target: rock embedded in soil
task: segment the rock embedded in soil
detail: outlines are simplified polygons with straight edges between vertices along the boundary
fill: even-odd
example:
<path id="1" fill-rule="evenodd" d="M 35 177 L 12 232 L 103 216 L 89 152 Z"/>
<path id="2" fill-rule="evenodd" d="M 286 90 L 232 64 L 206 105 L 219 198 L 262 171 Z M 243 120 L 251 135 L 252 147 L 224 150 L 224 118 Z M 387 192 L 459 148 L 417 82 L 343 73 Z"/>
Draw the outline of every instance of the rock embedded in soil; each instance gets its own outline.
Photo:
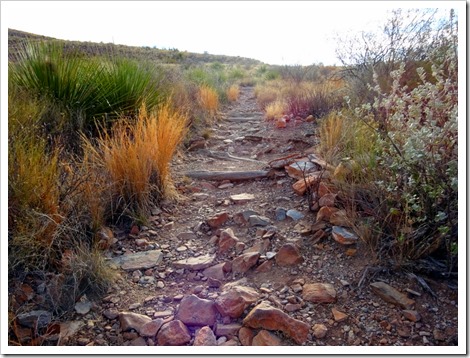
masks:
<path id="1" fill-rule="evenodd" d="M 147 337 L 154 338 L 163 324 L 164 324 L 164 320 L 160 318 L 158 318 L 146 323 L 142 326 L 141 327 L 139 333 L 142 337 Z"/>
<path id="2" fill-rule="evenodd" d="M 172 320 L 161 327 L 157 335 L 157 339 L 158 345 L 165 346 L 177 346 L 184 345 L 190 342 L 191 338 L 191 335 L 187 327 L 179 320 Z"/>
<path id="3" fill-rule="evenodd" d="M 240 194 L 232 195 L 230 197 L 230 200 L 234 202 L 236 204 L 244 204 L 254 200 L 255 198 L 256 197 L 252 194 L 244 193 Z"/>
<path id="4" fill-rule="evenodd" d="M 275 257 L 276 263 L 280 266 L 291 266 L 296 265 L 302 263 L 304 259 L 303 259 L 297 246 L 292 243 L 286 243 L 280 248 Z"/>
<path id="5" fill-rule="evenodd" d="M 383 282 L 379 281 L 380 282 L 371 283 L 370 286 L 373 293 L 380 297 L 387 302 L 391 303 L 395 305 L 399 306 L 404 309 L 412 309 L 413 305 L 416 304 L 414 300 L 410 299 L 404 294 L 400 292 L 391 286 Z"/>
<path id="6" fill-rule="evenodd" d="M 217 323 L 215 332 L 217 336 L 226 336 L 227 338 L 231 338 L 237 335 L 239 330 L 242 326 L 238 323 L 231 323 L 229 324 L 218 324 Z"/>
<path id="7" fill-rule="evenodd" d="M 254 334 L 253 330 L 247 327 L 241 327 L 238 333 L 238 337 L 240 342 L 243 346 L 251 346 L 254 336 Z"/>
<path id="8" fill-rule="evenodd" d="M 115 264 L 119 266 L 124 270 L 129 271 L 140 270 L 144 270 L 152 268 L 159 265 L 163 259 L 163 253 L 159 250 L 151 250 L 147 251 L 139 252 L 136 253 L 114 257 L 112 260 Z"/>
<path id="9" fill-rule="evenodd" d="M 228 212 L 223 212 L 215 215 L 208 219 L 207 218 L 207 223 L 212 229 L 221 227 L 225 222 L 227 222 L 230 218 Z"/>
<path id="10" fill-rule="evenodd" d="M 239 240 L 235 235 L 232 229 L 228 228 L 220 232 L 220 236 L 218 242 L 218 252 L 219 254 L 223 254 L 227 252 L 235 246 Z"/>
<path id="11" fill-rule="evenodd" d="M 237 318 L 241 316 L 246 308 L 253 303 L 256 302 L 260 295 L 253 289 L 249 287 L 239 286 L 235 286 L 225 290 L 216 298 L 215 303 L 217 309 L 222 316 L 227 316 L 233 318 Z"/>
<path id="12" fill-rule="evenodd" d="M 223 262 L 207 268 L 203 271 L 203 275 L 206 277 L 221 281 L 224 280 L 225 276 L 225 272 L 224 268 L 226 264 L 227 263 Z"/>
<path id="13" fill-rule="evenodd" d="M 209 326 L 205 326 L 196 331 L 196 332 L 194 341 L 193 346 L 216 346 L 217 344 L 216 336 L 215 336 L 213 331 L 212 330 Z"/>
<path id="14" fill-rule="evenodd" d="M 249 222 L 250 226 L 267 226 L 271 224 L 271 223 L 270 219 L 263 216 L 256 215 L 253 215 L 249 216 Z"/>
<path id="15" fill-rule="evenodd" d="M 17 321 L 20 325 L 31 328 L 42 328 L 46 326 L 51 322 L 52 318 L 52 313 L 44 310 L 35 310 L 20 314 L 17 317 Z"/>
<path id="16" fill-rule="evenodd" d="M 252 309 L 248 315 L 243 319 L 243 325 L 252 328 L 262 328 L 268 330 L 280 330 L 293 339 L 296 343 L 301 344 L 307 342 L 309 330 L 309 325 L 291 317 L 279 309 L 273 307 L 266 302 L 262 302 Z"/>
<path id="17" fill-rule="evenodd" d="M 270 332 L 266 330 L 262 330 L 258 332 L 258 334 L 253 338 L 251 346 L 280 346 L 281 344 L 281 340 L 276 336 Z"/>
<path id="18" fill-rule="evenodd" d="M 319 323 L 315 323 L 312 328 L 313 334 L 317 339 L 321 339 L 326 337 L 326 333 L 328 332 L 328 328 L 323 324 Z"/>
<path id="19" fill-rule="evenodd" d="M 152 319 L 148 316 L 131 312 L 120 312 L 119 315 L 119 320 L 122 331 L 128 331 L 132 329 L 137 330 L 135 331 L 140 332 L 141 327 L 143 326 L 147 323 L 152 321 Z"/>
<path id="20" fill-rule="evenodd" d="M 181 321 L 188 326 L 211 326 L 215 324 L 216 318 L 216 311 L 215 304 L 212 300 L 202 299 L 194 295 L 190 295 L 184 297 L 181 301 L 175 318 Z"/>
<path id="21" fill-rule="evenodd" d="M 246 253 L 239 256 L 232 260 L 232 272 L 235 273 L 244 273 L 246 272 L 257 263 L 260 254 L 256 252 L 251 252 L 253 253 Z"/>
<path id="22" fill-rule="evenodd" d="M 292 220 L 297 221 L 305 217 L 305 215 L 298 211 L 294 209 L 291 209 L 286 212 L 286 216 L 290 217 Z"/>
<path id="23" fill-rule="evenodd" d="M 327 303 L 336 302 L 336 291 L 332 285 L 327 283 L 313 283 L 311 284 L 306 284 L 303 286 L 302 297 L 305 301 L 316 303 Z"/>
<path id="24" fill-rule="evenodd" d="M 403 310 L 402 312 L 405 318 L 413 322 L 417 322 L 421 320 L 421 316 L 419 312 L 415 310 Z"/>
<path id="25" fill-rule="evenodd" d="M 334 317 L 335 322 L 341 322 L 345 321 L 348 317 L 348 315 L 343 312 L 340 311 L 334 307 L 331 310 Z"/>
<path id="26" fill-rule="evenodd" d="M 195 271 L 197 270 L 201 270 L 211 266 L 214 262 L 215 258 L 216 257 L 208 254 L 206 255 L 199 256 L 197 257 L 193 257 L 177 261 L 173 263 L 173 266 L 178 269 L 187 269 Z"/>

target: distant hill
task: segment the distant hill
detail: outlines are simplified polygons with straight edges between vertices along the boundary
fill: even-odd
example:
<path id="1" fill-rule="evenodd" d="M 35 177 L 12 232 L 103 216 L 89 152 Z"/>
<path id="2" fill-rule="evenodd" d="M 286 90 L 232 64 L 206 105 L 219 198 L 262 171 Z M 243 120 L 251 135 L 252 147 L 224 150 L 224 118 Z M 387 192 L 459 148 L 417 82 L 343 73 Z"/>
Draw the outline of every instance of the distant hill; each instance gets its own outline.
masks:
<path id="1" fill-rule="evenodd" d="M 236 56 L 231 56 L 193 53 L 176 49 L 161 49 L 149 47 L 138 47 L 134 46 L 118 45 L 110 43 L 100 43 L 62 40 L 12 29 L 8 29 L 8 38 L 9 60 L 14 61 L 18 52 L 22 45 L 28 41 L 60 41 L 64 43 L 65 48 L 77 50 L 85 53 L 89 55 L 94 55 L 115 54 L 139 60 L 143 60 L 152 61 L 160 63 L 197 64 L 218 62 L 224 64 L 247 66 L 254 66 L 264 64 L 260 61 L 253 59 Z"/>

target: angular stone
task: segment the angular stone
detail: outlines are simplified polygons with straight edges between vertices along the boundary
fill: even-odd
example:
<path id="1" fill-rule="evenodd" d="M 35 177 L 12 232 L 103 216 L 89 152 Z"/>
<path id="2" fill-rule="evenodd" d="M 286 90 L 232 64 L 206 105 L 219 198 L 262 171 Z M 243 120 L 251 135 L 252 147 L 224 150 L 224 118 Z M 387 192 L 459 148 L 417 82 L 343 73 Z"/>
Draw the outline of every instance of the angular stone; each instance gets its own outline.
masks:
<path id="1" fill-rule="evenodd" d="M 302 296 L 305 301 L 316 303 L 330 303 L 336 301 L 336 291 L 332 285 L 327 283 L 314 283 L 312 284 L 305 284 L 303 287 Z"/>
<path id="2" fill-rule="evenodd" d="M 249 217 L 253 215 L 259 215 L 257 212 L 249 209 L 250 210 L 245 210 L 234 215 L 234 220 L 237 224 L 242 225 L 246 224 L 249 220 Z"/>
<path id="3" fill-rule="evenodd" d="M 44 310 L 35 310 L 20 314 L 17 317 L 17 321 L 20 325 L 31 328 L 42 328 L 46 326 L 51 322 L 52 318 L 52 313 Z"/>
<path id="4" fill-rule="evenodd" d="M 332 214 L 340 210 L 339 209 L 334 207 L 323 206 L 325 207 L 321 207 L 317 214 L 316 221 L 318 222 L 323 220 L 325 221 L 329 221 Z"/>
<path id="5" fill-rule="evenodd" d="M 302 305 L 297 303 L 298 304 L 288 303 L 287 303 L 284 308 L 287 312 L 294 312 L 300 310 L 302 307 Z"/>
<path id="6" fill-rule="evenodd" d="M 317 339 L 321 339 L 325 337 L 327 333 L 328 329 L 327 328 L 324 324 L 315 324 L 312 328 L 313 334 Z"/>
<path id="7" fill-rule="evenodd" d="M 218 242 L 218 250 L 219 254 L 223 254 L 227 252 L 234 247 L 239 240 L 238 239 L 231 228 L 227 228 L 227 229 L 221 231 L 220 236 Z"/>
<path id="8" fill-rule="evenodd" d="M 316 231 L 314 235 L 312 235 L 311 240 L 310 240 L 312 244 L 318 243 L 321 240 L 326 237 L 327 237 L 327 233 L 323 230 L 321 229 L 317 231 Z"/>
<path id="9" fill-rule="evenodd" d="M 272 269 L 273 263 L 273 261 L 272 260 L 268 260 L 264 262 L 255 269 L 255 272 L 258 273 L 264 272 L 268 272 Z"/>
<path id="10" fill-rule="evenodd" d="M 229 215 L 227 212 L 224 212 L 217 214 L 208 219 L 207 220 L 207 224 L 212 228 L 218 228 L 223 225 L 223 224 L 229 220 Z"/>
<path id="11" fill-rule="evenodd" d="M 160 318 L 158 318 L 146 323 L 142 326 L 141 326 L 139 334 L 143 337 L 149 337 L 154 338 L 163 324 L 164 324 L 164 320 Z"/>
<path id="12" fill-rule="evenodd" d="M 309 173 L 313 171 L 317 171 L 318 169 L 317 165 L 308 160 L 308 158 L 303 158 L 285 167 L 285 169 L 287 173 L 291 178 L 298 179 L 302 179 L 308 175 L 308 173 Z"/>
<path id="13" fill-rule="evenodd" d="M 238 337 L 240 342 L 243 346 L 251 346 L 254 336 L 254 334 L 253 330 L 247 327 L 241 327 L 238 333 Z"/>
<path id="14" fill-rule="evenodd" d="M 129 343 L 129 346 L 147 346 L 147 344 L 146 340 L 142 337 L 138 337 L 134 339 Z"/>
<path id="15" fill-rule="evenodd" d="M 253 200 L 254 200 L 255 196 L 253 194 L 243 193 L 241 194 L 231 195 L 230 198 L 235 204 L 244 204 Z"/>
<path id="16" fill-rule="evenodd" d="M 103 311 L 103 315 L 108 319 L 111 320 L 115 319 L 119 316 L 119 312 L 118 310 L 114 308 L 109 308 L 111 309 L 105 309 L 107 310 Z"/>
<path id="17" fill-rule="evenodd" d="M 310 175 L 305 178 L 306 179 L 302 178 L 297 181 L 297 182 L 292 185 L 293 190 L 297 195 L 302 196 L 304 195 L 308 188 L 312 187 L 312 186 L 320 180 L 318 175 Z"/>
<path id="18" fill-rule="evenodd" d="M 335 212 L 330 216 L 329 221 L 332 225 L 348 227 L 352 227 L 352 221 L 345 210 L 339 210 Z"/>
<path id="19" fill-rule="evenodd" d="M 235 273 L 244 273 L 246 272 L 257 263 L 260 254 L 256 252 L 252 252 L 254 253 L 246 253 L 239 256 L 232 260 L 232 272 Z"/>
<path id="20" fill-rule="evenodd" d="M 359 239 L 357 235 L 355 233 L 348 229 L 340 226 L 333 226 L 332 229 L 332 236 L 335 241 L 343 245 L 350 245 L 355 244 L 357 243 Z"/>
<path id="21" fill-rule="evenodd" d="M 251 215 L 249 218 L 249 222 L 250 226 L 267 226 L 271 224 L 271 223 L 270 219 L 263 216 L 255 215 Z"/>
<path id="22" fill-rule="evenodd" d="M 152 268 L 159 265 L 163 259 L 163 253 L 159 250 L 150 250 L 148 251 L 139 252 L 131 254 L 118 256 L 112 259 L 113 262 L 124 270 L 129 271 L 140 270 L 144 270 Z"/>
<path id="23" fill-rule="evenodd" d="M 336 193 L 336 190 L 333 185 L 325 183 L 324 181 L 321 181 L 318 186 L 318 195 L 320 198 L 330 193 Z"/>
<path id="24" fill-rule="evenodd" d="M 305 217 L 305 215 L 298 211 L 294 209 L 291 209 L 286 212 L 286 216 L 290 217 L 292 220 L 297 221 Z"/>
<path id="25" fill-rule="evenodd" d="M 405 318 L 413 322 L 417 322 L 421 320 L 421 316 L 418 311 L 414 310 L 404 310 L 402 311 Z"/>
<path id="26" fill-rule="evenodd" d="M 184 269 L 195 270 L 201 270 L 211 266 L 215 260 L 215 256 L 213 256 L 208 254 L 206 255 L 199 256 L 197 257 L 193 257 L 177 261 L 173 263 L 174 267 L 180 269 L 180 268 Z"/>
<path id="27" fill-rule="evenodd" d="M 76 312 L 81 315 L 85 315 L 86 314 L 91 310 L 92 304 L 90 301 L 80 301 L 76 303 L 74 307 Z"/>
<path id="28" fill-rule="evenodd" d="M 249 287 L 241 286 L 235 286 L 231 287 L 225 290 L 216 298 L 215 303 L 217 309 L 222 316 L 226 317 L 237 318 L 241 316 L 246 308 L 251 304 L 257 301 L 259 294 L 253 289 Z"/>
<path id="29" fill-rule="evenodd" d="M 280 266 L 290 266 L 299 264 L 303 262 L 303 258 L 300 253 L 299 249 L 292 243 L 286 243 L 280 248 L 275 257 L 276 263 Z"/>
<path id="30" fill-rule="evenodd" d="M 179 320 L 174 320 L 164 324 L 160 329 L 157 335 L 157 339 L 158 345 L 165 346 L 176 346 L 183 345 L 190 342 L 191 338 L 191 335 L 187 327 Z"/>
<path id="31" fill-rule="evenodd" d="M 309 330 L 309 325 L 291 317 L 279 309 L 273 307 L 266 302 L 262 302 L 252 309 L 243 321 L 243 325 L 252 328 L 262 328 L 268 330 L 280 330 L 293 339 L 296 343 L 301 344 L 307 341 Z"/>
<path id="32" fill-rule="evenodd" d="M 119 315 L 119 319 L 121 328 L 123 332 L 133 329 L 140 333 L 140 329 L 147 323 L 152 321 L 152 319 L 148 316 L 131 312 L 120 312 Z"/>
<path id="33" fill-rule="evenodd" d="M 226 265 L 225 261 L 224 263 L 220 263 L 213 266 L 207 268 L 203 271 L 203 275 L 206 277 L 211 278 L 217 280 L 224 280 L 225 276 L 225 273 L 224 268 Z"/>
<path id="34" fill-rule="evenodd" d="M 318 203 L 320 207 L 328 206 L 329 207 L 333 207 L 335 206 L 336 198 L 337 194 L 330 193 L 325 195 L 320 198 Z"/>
<path id="35" fill-rule="evenodd" d="M 262 330 L 253 338 L 252 342 L 252 346 L 279 346 L 281 345 L 281 341 L 278 337 L 266 330 Z"/>
<path id="36" fill-rule="evenodd" d="M 334 307 L 331 310 L 334 317 L 334 320 L 337 322 L 341 322 L 347 319 L 348 315 L 338 310 Z"/>
<path id="37" fill-rule="evenodd" d="M 245 250 L 244 253 L 256 252 L 260 254 L 263 254 L 270 248 L 271 244 L 269 239 L 260 239 L 256 241 L 252 247 Z"/>
<path id="38" fill-rule="evenodd" d="M 202 299 L 194 295 L 190 295 L 184 297 L 181 301 L 176 315 L 176 319 L 180 320 L 185 324 L 189 326 L 211 326 L 215 324 L 216 318 L 216 309 L 215 304 L 212 300 Z"/>
<path id="39" fill-rule="evenodd" d="M 391 286 L 383 282 L 379 282 L 371 283 L 370 285 L 373 293 L 380 297 L 387 302 L 397 305 L 404 309 L 412 309 L 413 305 L 416 304 L 414 300 L 410 299 L 404 294 L 400 292 Z"/>
<path id="40" fill-rule="evenodd" d="M 242 326 L 238 323 L 231 323 L 229 324 L 217 324 L 215 334 L 216 332 L 216 336 L 225 336 L 228 338 L 232 338 L 232 337 L 237 335 L 239 330 Z"/>
<path id="41" fill-rule="evenodd" d="M 196 331 L 195 337 L 194 341 L 193 346 L 215 346 L 217 345 L 216 336 L 215 336 L 213 331 L 212 330 L 209 326 L 205 326 L 200 329 Z"/>
<path id="42" fill-rule="evenodd" d="M 282 208 L 276 208 L 275 211 L 275 217 L 276 221 L 282 221 L 286 219 L 286 209 Z"/>

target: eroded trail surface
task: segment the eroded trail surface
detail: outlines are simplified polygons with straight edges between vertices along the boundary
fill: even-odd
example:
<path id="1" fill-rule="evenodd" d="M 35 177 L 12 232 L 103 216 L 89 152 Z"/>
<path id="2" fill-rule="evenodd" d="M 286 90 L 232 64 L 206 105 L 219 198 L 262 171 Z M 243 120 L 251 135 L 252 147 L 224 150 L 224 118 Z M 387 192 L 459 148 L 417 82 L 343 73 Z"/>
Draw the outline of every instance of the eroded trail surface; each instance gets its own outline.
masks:
<path id="1" fill-rule="evenodd" d="M 243 87 L 239 100 L 224 111 L 224 118 L 216 124 L 209 139 L 195 140 L 190 150 L 174 162 L 172 169 L 177 187 L 183 198 L 176 204 L 169 204 L 154 212 L 147 227 L 132 227 L 128 231 L 114 232 L 118 241 L 111 249 L 109 259 L 120 273 L 120 277 L 104 299 L 91 305 L 91 309 L 75 313 L 72 319 L 81 323 L 76 334 L 64 340 L 62 344 L 97 345 L 361 345 L 457 345 L 457 290 L 442 282 L 427 280 L 435 297 L 410 275 L 370 270 L 366 276 L 363 271 L 371 261 L 368 249 L 362 241 L 346 245 L 332 239 L 333 224 L 327 220 L 316 221 L 317 211 L 310 211 L 305 195 L 295 194 L 292 185 L 297 181 L 294 170 L 288 175 L 284 167 L 272 168 L 271 161 L 298 153 L 299 158 L 308 156 L 315 143 L 316 122 L 291 120 L 285 128 L 275 128 L 272 123 L 266 123 L 256 103 L 252 87 Z M 264 173 L 260 178 L 247 180 L 207 180 L 187 177 L 196 171 L 238 171 Z"/>

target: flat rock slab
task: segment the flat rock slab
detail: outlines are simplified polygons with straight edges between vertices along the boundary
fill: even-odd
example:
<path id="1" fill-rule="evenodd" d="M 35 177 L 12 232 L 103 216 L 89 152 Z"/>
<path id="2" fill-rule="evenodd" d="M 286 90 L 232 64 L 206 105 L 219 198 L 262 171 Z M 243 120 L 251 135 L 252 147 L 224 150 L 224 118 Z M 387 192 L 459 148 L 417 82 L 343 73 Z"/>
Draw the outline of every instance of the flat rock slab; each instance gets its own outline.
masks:
<path id="1" fill-rule="evenodd" d="M 253 194 L 243 193 L 241 194 L 231 195 L 230 198 L 235 204 L 243 204 L 251 201 L 254 200 L 255 196 Z"/>
<path id="2" fill-rule="evenodd" d="M 132 254 L 119 256 L 112 259 L 113 262 L 124 270 L 144 270 L 152 268 L 158 265 L 162 262 L 163 258 L 163 253 L 159 250 L 152 250 L 148 251 L 140 252 Z"/>
<path id="3" fill-rule="evenodd" d="M 404 294 L 400 292 L 391 286 L 383 282 L 377 282 L 369 284 L 373 293 L 380 297 L 387 302 L 388 302 L 401 307 L 404 309 L 412 309 L 413 305 L 416 304 L 414 300 L 410 299 Z"/>
<path id="4" fill-rule="evenodd" d="M 174 267 L 179 269 L 180 268 L 192 270 L 200 270 L 205 269 L 213 265 L 215 257 L 216 256 L 206 255 L 205 255 L 197 257 L 193 257 L 177 261 L 173 263 Z"/>
<path id="5" fill-rule="evenodd" d="M 336 291 L 332 285 L 327 283 L 314 283 L 310 284 L 304 284 L 302 294 L 304 300 L 309 302 L 318 303 L 330 303 L 336 301 Z"/>
<path id="6" fill-rule="evenodd" d="M 359 238 L 353 231 L 344 227 L 340 226 L 333 226 L 332 229 L 332 236 L 335 241 L 343 245 L 350 245 L 355 244 L 358 242 Z"/>

